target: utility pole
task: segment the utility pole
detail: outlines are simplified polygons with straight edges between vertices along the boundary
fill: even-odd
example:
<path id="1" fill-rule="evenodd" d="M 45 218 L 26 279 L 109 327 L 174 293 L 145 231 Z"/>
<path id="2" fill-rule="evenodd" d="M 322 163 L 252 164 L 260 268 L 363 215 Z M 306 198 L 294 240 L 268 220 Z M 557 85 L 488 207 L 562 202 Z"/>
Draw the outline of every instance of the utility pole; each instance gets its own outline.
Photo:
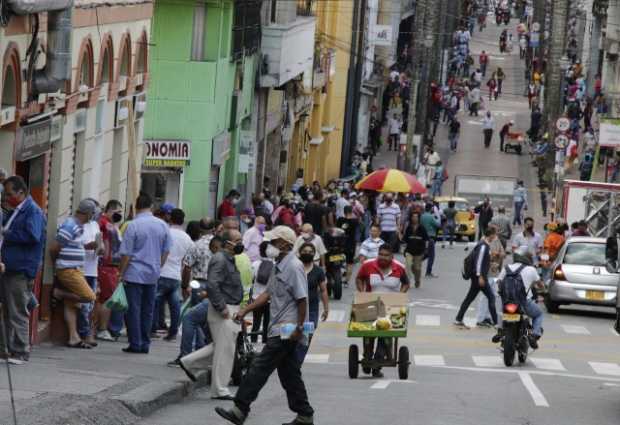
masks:
<path id="1" fill-rule="evenodd" d="M 546 171 L 545 180 L 547 186 L 553 190 L 553 194 L 555 197 L 555 152 L 554 143 L 556 132 L 556 122 L 563 112 L 563 94 L 561 89 L 563 74 L 560 64 L 565 51 L 564 43 L 566 39 L 567 19 L 570 0 L 556 0 L 553 2 L 552 23 L 550 30 L 550 35 L 549 55 L 545 72 L 545 105 L 543 117 L 543 122 L 546 127 L 549 134 L 549 140 L 550 146 L 547 152 L 545 160 L 545 167 Z"/>
<path id="2" fill-rule="evenodd" d="M 411 81 L 409 112 L 407 130 L 407 148 L 405 162 L 405 172 L 412 172 L 415 164 L 415 158 L 420 156 L 420 152 L 417 150 L 421 148 L 422 142 L 417 146 L 414 145 L 414 135 L 420 135 L 418 123 L 418 117 L 421 121 L 423 118 L 419 117 L 418 100 L 418 88 L 421 78 L 421 68 L 423 59 L 425 35 L 426 35 L 424 24 L 428 7 L 430 0 L 418 0 L 415 5 L 415 14 L 411 31 L 413 36 L 411 41 L 412 45 L 412 58 Z"/>

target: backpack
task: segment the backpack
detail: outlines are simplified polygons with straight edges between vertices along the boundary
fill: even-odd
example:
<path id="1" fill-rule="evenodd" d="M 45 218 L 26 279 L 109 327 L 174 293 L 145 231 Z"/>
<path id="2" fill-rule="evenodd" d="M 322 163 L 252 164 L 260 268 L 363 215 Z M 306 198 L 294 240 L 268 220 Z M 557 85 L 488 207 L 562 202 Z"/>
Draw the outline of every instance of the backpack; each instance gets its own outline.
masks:
<path id="1" fill-rule="evenodd" d="M 462 276 L 464 280 L 470 280 L 474 273 L 474 269 L 475 259 L 480 247 L 480 243 L 478 243 L 474 249 L 467 255 L 463 261 L 463 266 L 461 272 Z"/>
<path id="2" fill-rule="evenodd" d="M 501 281 L 499 285 L 498 291 L 501 297 L 503 304 L 510 303 L 517 304 L 522 307 L 525 307 L 527 300 L 527 291 L 520 273 L 527 265 L 521 264 L 514 272 L 507 265 L 505 268 L 505 276 Z"/>
<path id="3" fill-rule="evenodd" d="M 257 283 L 261 285 L 267 285 L 274 266 L 274 262 L 265 260 L 260 264 L 255 277 Z"/>

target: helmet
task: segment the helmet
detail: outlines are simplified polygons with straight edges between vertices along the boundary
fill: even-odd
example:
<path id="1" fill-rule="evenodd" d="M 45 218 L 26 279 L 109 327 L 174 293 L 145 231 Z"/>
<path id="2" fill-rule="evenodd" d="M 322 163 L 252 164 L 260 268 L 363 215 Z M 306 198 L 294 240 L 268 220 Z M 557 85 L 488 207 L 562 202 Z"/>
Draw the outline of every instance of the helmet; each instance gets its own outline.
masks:
<path id="1" fill-rule="evenodd" d="M 514 250 L 513 253 L 513 259 L 515 263 L 519 263 L 528 265 L 532 265 L 533 261 L 532 255 L 529 251 L 528 247 L 524 245 L 523 245 Z"/>

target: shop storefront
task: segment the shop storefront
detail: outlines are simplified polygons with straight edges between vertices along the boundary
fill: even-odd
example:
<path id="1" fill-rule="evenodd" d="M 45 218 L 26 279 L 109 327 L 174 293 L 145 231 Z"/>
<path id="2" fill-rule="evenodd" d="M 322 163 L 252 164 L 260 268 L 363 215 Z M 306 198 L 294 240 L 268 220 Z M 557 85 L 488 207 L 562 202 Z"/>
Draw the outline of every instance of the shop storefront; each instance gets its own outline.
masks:
<path id="1" fill-rule="evenodd" d="M 191 152 L 191 142 L 186 140 L 145 140 L 145 147 L 146 153 L 143 164 L 141 175 L 141 190 L 149 195 L 153 198 L 155 205 L 160 205 L 163 203 L 168 202 L 178 206 L 182 204 L 183 182 L 183 169 L 190 164 Z"/>

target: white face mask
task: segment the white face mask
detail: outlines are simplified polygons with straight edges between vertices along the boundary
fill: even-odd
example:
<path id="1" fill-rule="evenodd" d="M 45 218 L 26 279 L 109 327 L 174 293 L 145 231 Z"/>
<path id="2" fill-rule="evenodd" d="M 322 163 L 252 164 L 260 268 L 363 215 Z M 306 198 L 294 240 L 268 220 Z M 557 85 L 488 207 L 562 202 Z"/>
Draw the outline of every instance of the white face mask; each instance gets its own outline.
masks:
<path id="1" fill-rule="evenodd" d="M 281 254 L 280 249 L 270 244 L 269 244 L 266 249 L 266 256 L 271 259 L 276 259 Z"/>

